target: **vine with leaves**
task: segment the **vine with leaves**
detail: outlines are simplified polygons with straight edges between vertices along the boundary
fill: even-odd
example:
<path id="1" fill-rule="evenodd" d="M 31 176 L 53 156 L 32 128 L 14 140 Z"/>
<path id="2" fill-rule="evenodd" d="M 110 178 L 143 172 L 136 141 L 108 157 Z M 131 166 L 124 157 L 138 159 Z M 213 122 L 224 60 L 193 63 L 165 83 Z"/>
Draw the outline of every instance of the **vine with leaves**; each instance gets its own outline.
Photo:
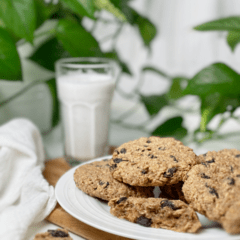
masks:
<path id="1" fill-rule="evenodd" d="M 150 48 L 151 44 L 157 33 L 156 27 L 153 23 L 130 6 L 130 0 L 59 0 L 56 4 L 52 2 L 46 3 L 42 0 L 27 0 L 17 1 L 1 0 L 0 17 L 0 78 L 9 81 L 22 81 L 22 66 L 17 47 L 29 42 L 34 50 L 29 59 L 47 70 L 54 72 L 54 64 L 58 59 L 68 57 L 102 57 L 114 59 L 120 65 L 123 74 L 132 75 L 131 69 L 120 57 L 116 47 L 116 43 L 123 29 L 127 25 L 137 30 L 146 48 Z M 214 63 L 195 74 L 191 79 L 181 76 L 172 76 L 152 66 L 144 66 L 141 70 L 141 76 L 146 72 L 153 72 L 172 83 L 166 93 L 144 96 L 140 90 L 144 80 L 142 76 L 131 94 L 125 92 L 120 87 L 121 76 L 118 80 L 116 90 L 122 97 L 136 102 L 135 106 L 124 113 L 114 122 L 128 128 L 133 128 L 145 131 L 152 135 L 167 136 L 172 136 L 178 139 L 183 139 L 190 134 L 183 124 L 184 116 L 180 115 L 159 123 L 155 129 L 148 131 L 147 125 L 167 106 L 177 106 L 177 102 L 189 94 L 199 97 L 201 121 L 199 127 L 193 134 L 193 141 L 200 143 L 208 139 L 224 137 L 219 133 L 220 128 L 231 118 L 239 120 L 234 111 L 240 106 L 240 75 L 235 70 L 223 63 Z M 240 17 L 236 16 L 217 20 L 197 26 L 194 30 L 203 31 L 228 31 L 227 41 L 233 52 L 240 40 Z M 33 82 L 12 96 L 0 102 L 1 107 L 21 95 L 37 84 L 46 84 L 49 88 L 53 101 L 52 127 L 56 126 L 60 120 L 55 78 L 44 81 L 40 79 Z M 149 115 L 149 120 L 138 125 L 127 125 L 124 120 L 137 109 L 140 105 L 144 105 Z M 115 26 L 115 32 L 98 40 L 95 33 L 99 23 Z M 209 128 L 209 122 L 218 115 L 222 116 L 218 126 L 214 129 Z M 107 52 L 102 50 L 101 45 L 106 41 L 111 41 L 111 50 Z M 86 28 L 83 21 L 87 18 L 91 23 L 91 28 Z M 111 17 L 103 17 L 103 11 L 107 12 Z M 36 43 L 39 38 L 44 38 L 40 45 Z"/>

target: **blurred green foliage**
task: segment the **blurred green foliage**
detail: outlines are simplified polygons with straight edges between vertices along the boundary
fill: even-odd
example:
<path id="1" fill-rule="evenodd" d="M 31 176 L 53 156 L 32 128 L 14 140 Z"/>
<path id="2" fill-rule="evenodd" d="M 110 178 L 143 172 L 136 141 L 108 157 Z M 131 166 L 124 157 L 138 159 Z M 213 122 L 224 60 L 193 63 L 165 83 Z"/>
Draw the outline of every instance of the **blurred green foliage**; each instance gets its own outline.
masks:
<path id="1" fill-rule="evenodd" d="M 130 6 L 130 0 L 59 0 L 57 4 L 51 3 L 46 3 L 42 0 L 1 0 L 0 17 L 0 78 L 11 81 L 22 81 L 22 65 L 17 49 L 20 43 L 29 42 L 35 49 L 29 59 L 50 71 L 54 71 L 54 64 L 58 59 L 66 57 L 100 57 L 111 58 L 118 62 L 124 74 L 132 75 L 130 67 L 120 57 L 115 45 L 123 27 L 127 25 L 138 30 L 141 39 L 145 47 L 150 50 L 152 42 L 157 34 L 156 26 L 147 18 L 139 13 Z M 142 75 L 146 72 L 151 72 L 170 82 L 170 87 L 166 93 L 143 96 L 140 90 L 141 81 L 134 91 L 134 96 L 126 93 L 121 89 L 115 89 L 125 97 L 129 99 L 137 97 L 138 101 L 146 108 L 150 121 L 157 116 L 166 106 L 172 106 L 187 95 L 197 95 L 200 101 L 200 107 L 201 121 L 198 128 L 193 134 L 205 133 L 201 139 L 193 138 L 200 142 L 213 137 L 217 134 L 220 127 L 226 120 L 224 117 L 215 131 L 209 129 L 209 124 L 214 117 L 227 112 L 233 117 L 233 113 L 240 104 L 240 74 L 223 63 L 213 63 L 197 73 L 190 79 L 183 76 L 171 76 L 163 71 L 152 66 L 144 66 L 141 70 Z M 240 17 L 236 16 L 217 20 L 202 24 L 193 29 L 200 31 L 228 31 L 227 42 L 233 52 L 240 41 Z M 172 136 L 178 139 L 186 137 L 188 133 L 183 124 L 183 116 L 176 116 L 161 123 L 148 134 L 163 136 Z M 115 24 L 117 30 L 106 39 L 112 41 L 112 48 L 108 52 L 101 50 L 101 42 L 93 35 L 96 25 L 101 22 Z M 52 127 L 56 126 L 59 121 L 59 105 L 57 95 L 55 78 L 44 81 L 39 80 L 35 84 L 46 84 L 51 92 L 53 104 Z M 40 34 L 38 30 L 47 23 L 55 21 L 52 28 Z M 83 24 L 83 18 L 89 18 L 92 22 L 92 30 L 87 30 Z M 102 18 L 101 11 L 106 11 L 113 16 L 112 20 Z M 40 36 L 45 38 L 40 45 L 35 46 L 35 42 Z M 135 127 L 146 130 L 146 125 Z M 5 104 L 10 101 L 3 101 L 0 105 Z M 30 89 L 33 84 L 25 89 Z"/>

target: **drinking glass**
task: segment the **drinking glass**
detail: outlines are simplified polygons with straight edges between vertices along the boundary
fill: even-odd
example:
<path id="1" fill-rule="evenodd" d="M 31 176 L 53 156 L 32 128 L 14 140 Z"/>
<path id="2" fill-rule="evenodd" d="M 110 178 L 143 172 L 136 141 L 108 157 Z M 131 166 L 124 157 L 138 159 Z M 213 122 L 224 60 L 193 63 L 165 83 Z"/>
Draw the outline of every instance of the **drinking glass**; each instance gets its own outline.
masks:
<path id="1" fill-rule="evenodd" d="M 59 97 L 61 108 L 61 117 L 63 126 L 65 155 L 66 160 L 72 165 L 106 155 L 108 144 L 109 121 L 110 113 L 110 106 L 114 91 L 116 79 L 119 73 L 118 65 L 113 60 L 102 58 L 65 58 L 57 61 L 55 65 L 56 72 L 58 99 Z"/>

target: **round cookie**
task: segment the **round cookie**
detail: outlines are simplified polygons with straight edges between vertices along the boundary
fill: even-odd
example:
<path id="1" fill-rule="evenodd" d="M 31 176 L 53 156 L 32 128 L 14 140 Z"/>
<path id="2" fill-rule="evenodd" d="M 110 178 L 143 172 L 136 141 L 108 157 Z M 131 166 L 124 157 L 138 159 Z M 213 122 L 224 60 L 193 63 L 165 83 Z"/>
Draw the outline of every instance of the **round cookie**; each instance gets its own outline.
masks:
<path id="1" fill-rule="evenodd" d="M 134 187 L 117 181 L 117 180 L 113 179 L 112 175 L 110 171 L 110 160 L 106 159 L 107 160 L 98 161 L 88 164 L 83 165 L 79 167 L 75 170 L 74 176 L 74 180 L 77 187 L 84 192 L 91 196 L 99 198 L 108 201 L 113 198 L 118 197 L 127 197 L 131 196 L 138 197 L 153 197 L 153 187 L 146 188 L 148 187 Z"/>
<path id="2" fill-rule="evenodd" d="M 119 218 L 127 220 L 141 225 L 147 227 L 162 228 L 179 232 L 189 232 L 193 233 L 198 231 L 198 229 L 202 226 L 194 210 L 185 203 L 179 200 L 169 200 L 165 198 L 148 198 L 148 199 L 129 197 L 131 198 L 116 198 L 111 200 L 108 204 L 111 208 L 110 213 Z"/>
<path id="3" fill-rule="evenodd" d="M 227 232 L 233 234 L 240 233 L 240 156 L 240 151 L 235 149 L 225 149 L 218 152 L 213 151 L 199 156 L 201 164 L 195 166 L 189 171 L 187 180 L 185 182 L 182 189 L 186 199 L 195 210 L 209 218 L 211 220 L 219 222 Z"/>
<path id="4" fill-rule="evenodd" d="M 135 186 L 158 186 L 171 185 L 183 181 L 187 178 L 186 174 L 194 165 L 198 163 L 198 159 L 192 149 L 183 145 L 183 143 L 173 138 L 162 138 L 153 136 L 148 138 L 145 137 L 123 144 L 114 151 L 111 162 L 111 166 L 113 177 L 119 181 Z"/>

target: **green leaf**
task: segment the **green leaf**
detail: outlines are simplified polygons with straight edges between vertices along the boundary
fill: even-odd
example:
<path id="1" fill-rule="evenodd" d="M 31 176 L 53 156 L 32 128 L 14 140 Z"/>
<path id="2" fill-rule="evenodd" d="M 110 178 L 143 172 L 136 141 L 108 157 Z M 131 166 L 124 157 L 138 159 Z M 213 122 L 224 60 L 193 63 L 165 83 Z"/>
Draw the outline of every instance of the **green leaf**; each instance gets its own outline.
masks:
<path id="1" fill-rule="evenodd" d="M 61 0 L 65 5 L 73 11 L 81 16 L 87 16 L 91 18 L 94 18 L 94 9 L 93 0 Z"/>
<path id="2" fill-rule="evenodd" d="M 203 97 L 217 92 L 222 94 L 223 95 L 236 96 L 239 94 L 240 84 L 240 78 L 239 74 L 232 69 L 226 65 L 222 63 L 215 63 L 205 68 L 198 73 L 189 81 L 187 86 L 183 93 L 184 94 L 199 95 L 197 96 Z"/>
<path id="3" fill-rule="evenodd" d="M 225 113 L 230 105 L 231 108 L 230 112 L 235 112 L 236 108 L 240 106 L 240 92 L 238 97 L 232 97 L 224 96 L 218 93 L 214 93 L 214 94 L 209 95 L 201 99 L 201 119 L 200 128 L 202 132 L 206 131 L 207 128 L 207 124 L 218 114 Z"/>
<path id="4" fill-rule="evenodd" d="M 236 46 L 237 46 L 238 43 L 240 43 L 240 30 L 239 32 L 237 31 L 229 31 L 228 35 L 227 36 L 227 42 L 230 47 L 232 51 L 234 51 Z"/>
<path id="5" fill-rule="evenodd" d="M 116 7 L 122 11 L 126 17 L 128 22 L 132 25 L 137 27 L 145 45 L 145 46 L 149 47 L 152 41 L 155 37 L 157 33 L 157 30 L 154 24 L 147 18 L 141 15 L 133 9 L 132 8 L 128 6 L 129 0 L 121 0 L 123 1 L 115 0 L 111 0 L 111 1 L 114 5 Z"/>
<path id="6" fill-rule="evenodd" d="M 8 32 L 7 30 L 0 28 L 0 79 L 13 80 L 15 81 L 22 80 L 22 75 L 21 64 L 20 60 L 14 40 Z"/>
<path id="7" fill-rule="evenodd" d="M 95 0 L 94 3 L 95 3 L 95 7 L 99 9 L 99 10 L 103 9 L 111 13 L 112 14 L 121 21 L 123 22 L 127 21 L 127 20 L 123 12 L 119 9 L 114 6 L 114 4 L 112 4 L 110 0 Z"/>
<path id="8" fill-rule="evenodd" d="M 180 98 L 184 96 L 183 92 L 183 88 L 182 86 L 184 82 L 185 84 L 188 80 L 187 78 L 183 77 L 177 77 L 172 79 L 172 84 L 169 91 L 168 91 L 167 95 L 169 99 L 176 99 Z"/>
<path id="9" fill-rule="evenodd" d="M 187 130 L 183 127 L 182 126 L 183 118 L 179 116 L 177 117 L 176 117 L 169 119 L 155 129 L 151 134 L 151 135 L 163 137 L 173 137 L 179 140 L 186 136 L 187 134 Z"/>
<path id="10" fill-rule="evenodd" d="M 36 24 L 36 18 L 35 5 L 33 0 L 1 0 L 0 15 L 0 17 L 3 21 L 7 29 L 9 29 L 17 36 L 21 38 L 23 38 L 30 42 L 34 41 L 33 40 L 33 35 L 35 30 Z"/>
<path id="11" fill-rule="evenodd" d="M 145 106 L 148 112 L 151 116 L 156 115 L 161 109 L 167 105 L 168 105 L 168 101 L 166 96 L 165 94 L 163 95 L 156 95 L 146 96 L 140 95 L 141 99 L 141 100 Z"/>
<path id="12" fill-rule="evenodd" d="M 42 25 L 54 12 L 58 11 L 60 7 L 59 4 L 47 3 L 45 1 L 41 0 L 34 0 L 36 8 L 36 20 L 37 18 L 36 28 Z"/>
<path id="13" fill-rule="evenodd" d="M 154 24 L 148 19 L 138 14 L 138 16 L 135 23 L 138 25 L 139 31 L 144 42 L 145 46 L 149 47 L 152 41 L 155 37 L 157 33 L 157 30 Z"/>
<path id="14" fill-rule="evenodd" d="M 59 22 L 57 29 L 56 28 L 57 33 L 57 37 L 67 51 L 74 57 L 88 57 L 93 56 L 98 57 L 102 57 L 103 55 L 97 41 L 96 40 L 93 36 L 80 25 L 77 22 L 66 19 L 60 19 Z"/>
<path id="15" fill-rule="evenodd" d="M 52 98 L 53 105 L 52 116 L 52 127 L 54 127 L 59 123 L 60 117 L 60 110 L 59 103 L 57 95 L 57 90 L 56 81 L 55 79 L 51 79 L 47 81 L 46 82 L 46 83 L 50 91 Z"/>
<path id="16" fill-rule="evenodd" d="M 223 18 L 216 20 L 204 23 L 204 24 L 199 25 L 193 28 L 196 30 L 203 31 L 240 31 L 240 17 L 238 16 L 233 16 L 231 17 Z"/>
<path id="17" fill-rule="evenodd" d="M 35 51 L 29 58 L 33 61 L 37 63 L 43 67 L 49 70 L 54 71 L 54 65 L 57 60 L 61 58 L 70 57 L 69 53 L 63 48 L 62 44 L 58 41 L 56 37 L 55 38 L 49 39 L 45 42 L 38 48 Z"/>
<path id="18" fill-rule="evenodd" d="M 167 78 L 169 78 L 169 76 L 161 70 L 158 69 L 154 67 L 148 66 L 146 66 L 142 68 L 142 72 L 148 71 L 156 73 L 161 76 Z"/>

